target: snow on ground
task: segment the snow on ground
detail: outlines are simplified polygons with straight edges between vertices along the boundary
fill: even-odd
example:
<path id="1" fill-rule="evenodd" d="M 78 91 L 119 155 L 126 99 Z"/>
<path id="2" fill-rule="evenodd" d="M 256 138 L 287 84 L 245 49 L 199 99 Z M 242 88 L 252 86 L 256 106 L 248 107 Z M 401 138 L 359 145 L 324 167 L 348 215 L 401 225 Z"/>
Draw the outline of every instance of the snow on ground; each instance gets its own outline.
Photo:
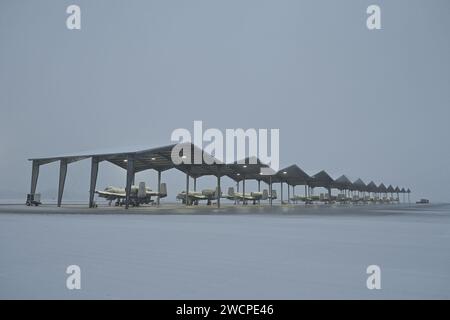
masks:
<path id="1" fill-rule="evenodd" d="M 23 206 L 0 206 L 0 298 L 139 298 L 162 299 L 245 299 L 359 298 L 368 299 L 391 298 L 450 298 L 450 205 L 409 206 L 405 205 L 330 207 L 325 206 L 308 208 L 299 205 L 285 208 L 255 208 L 251 206 L 242 210 L 229 207 L 219 211 L 207 208 L 196 210 L 173 208 L 162 210 L 140 208 L 127 213 L 117 208 L 100 208 L 94 209 L 41 207 L 28 209 Z M 81 290 L 67 290 L 66 285 L 66 267 L 73 264 L 81 266 Z M 381 290 L 367 290 L 366 285 L 366 267 L 373 264 L 381 266 Z"/>

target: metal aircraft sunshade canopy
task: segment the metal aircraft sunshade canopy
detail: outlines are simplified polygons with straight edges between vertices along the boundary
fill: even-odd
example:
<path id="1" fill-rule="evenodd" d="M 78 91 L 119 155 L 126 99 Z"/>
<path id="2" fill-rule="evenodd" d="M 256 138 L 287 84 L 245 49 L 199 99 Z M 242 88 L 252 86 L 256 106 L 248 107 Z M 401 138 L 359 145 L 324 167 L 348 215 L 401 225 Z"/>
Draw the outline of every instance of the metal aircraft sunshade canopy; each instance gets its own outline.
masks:
<path id="1" fill-rule="evenodd" d="M 396 192 L 395 191 L 395 190 L 392 185 L 389 185 L 387 188 L 387 192 L 392 193 Z"/>
<path id="2" fill-rule="evenodd" d="M 177 163 L 174 167 L 194 178 L 211 175 L 216 176 L 224 176 L 233 173 L 232 169 L 218 159 L 214 157 L 197 146 L 191 143 L 185 143 L 183 144 L 175 145 L 177 149 L 175 149 L 169 151 L 179 155 L 178 159 L 182 161 L 181 163 Z"/>
<path id="3" fill-rule="evenodd" d="M 306 185 L 311 179 L 311 177 L 307 174 L 300 168 L 296 165 L 294 164 L 278 171 L 275 175 L 272 181 L 281 182 L 285 182 L 292 186 L 301 185 Z"/>
<path id="4" fill-rule="evenodd" d="M 111 153 L 94 153 L 53 157 L 49 158 L 37 158 L 29 159 L 39 165 L 46 164 L 57 161 L 65 161 L 69 163 L 89 158 L 96 158 L 99 162 L 107 161 L 127 170 L 128 161 L 132 159 L 134 164 L 134 172 L 138 173 L 145 170 L 152 169 L 159 171 L 163 171 L 174 168 L 188 174 L 192 177 L 198 177 L 207 175 L 222 176 L 234 173 L 233 169 L 229 167 L 191 143 L 187 143 L 177 145 L 176 144 L 149 149 Z M 183 152 L 191 150 L 185 154 L 180 154 L 181 159 L 184 163 L 176 164 L 172 161 L 172 152 L 176 146 Z M 196 158 L 201 160 L 199 163 L 194 163 Z"/>
<path id="5" fill-rule="evenodd" d="M 311 179 L 308 184 L 313 188 L 318 187 L 330 188 L 333 184 L 334 180 L 331 177 L 326 171 L 322 170 L 316 174 L 311 177 Z"/>
<path id="6" fill-rule="evenodd" d="M 365 183 L 359 178 L 353 183 L 352 188 L 353 190 L 358 191 L 366 191 L 367 189 L 367 187 Z"/>
<path id="7" fill-rule="evenodd" d="M 124 169 L 127 169 L 127 163 L 129 158 L 133 157 L 135 161 L 135 171 L 138 172 L 147 169 L 152 169 L 152 168 L 164 170 L 175 167 L 170 157 L 172 149 L 174 145 L 165 146 L 149 149 L 125 150 L 116 152 L 99 152 L 81 153 L 77 155 L 68 155 L 44 158 L 31 158 L 30 160 L 39 165 L 46 164 L 57 161 L 65 161 L 69 163 L 89 158 L 95 158 L 99 161 L 108 161 Z"/>
<path id="8" fill-rule="evenodd" d="M 60 175 L 58 191 L 58 206 L 62 205 L 61 204 L 68 164 L 80 160 L 91 158 L 91 177 L 89 195 L 89 206 L 93 208 L 96 183 L 98 175 L 98 169 L 100 161 L 107 161 L 116 165 L 127 171 L 126 184 L 126 192 L 125 207 L 128 208 L 130 201 L 130 193 L 131 187 L 134 182 L 135 173 L 149 169 L 157 170 L 159 173 L 168 169 L 175 168 L 194 178 L 206 175 L 212 175 L 218 177 L 218 186 L 220 185 L 220 181 L 219 177 L 226 175 L 236 175 L 240 172 L 254 171 L 259 170 L 261 164 L 253 165 L 251 161 L 246 165 L 241 168 L 225 164 L 191 143 L 180 143 L 156 148 L 131 151 L 104 153 L 102 152 L 84 153 L 77 155 L 62 156 L 47 158 L 32 158 L 32 175 L 30 193 L 34 195 L 36 188 L 40 166 L 51 162 L 60 161 Z M 158 189 L 160 185 L 160 173 L 158 176 Z M 219 198 L 217 202 L 219 207 L 220 202 Z"/>
<path id="9" fill-rule="evenodd" d="M 188 174 L 192 177 L 198 177 L 207 175 L 222 176 L 234 173 L 233 169 L 207 153 L 193 144 L 188 143 L 178 145 L 175 144 L 156 148 L 139 150 L 110 153 L 90 153 L 75 155 L 62 156 L 47 158 L 37 158 L 29 159 L 40 165 L 46 164 L 57 161 L 63 160 L 69 163 L 89 158 L 95 158 L 99 161 L 107 161 L 127 170 L 127 163 L 131 158 L 134 162 L 134 172 L 138 173 L 145 170 L 152 169 L 159 171 L 163 171 L 174 168 Z M 172 153 L 177 145 L 181 152 L 180 155 L 182 163 L 176 165 L 172 160 Z M 200 159 L 199 163 L 195 163 L 194 159 Z M 183 155 L 186 150 L 191 150 Z"/>
<path id="10" fill-rule="evenodd" d="M 387 191 L 387 190 L 386 186 L 382 183 L 381 183 L 378 188 L 378 191 L 384 193 L 388 192 Z"/>
<path id="11" fill-rule="evenodd" d="M 228 177 L 237 182 L 244 180 L 263 180 L 265 176 L 261 174 L 261 169 L 265 168 L 269 168 L 269 166 L 261 162 L 258 158 L 254 157 L 247 157 L 247 158 L 230 163 L 226 165 L 228 170 L 226 174 Z"/>
<path id="12" fill-rule="evenodd" d="M 278 171 L 277 175 L 280 176 L 283 181 L 288 183 L 288 184 L 292 186 L 301 185 L 306 185 L 311 179 L 311 178 L 308 174 L 295 164 Z"/>
<path id="13" fill-rule="evenodd" d="M 402 193 L 406 193 L 406 192 L 405 188 L 402 188 L 400 192 Z"/>
<path id="14" fill-rule="evenodd" d="M 352 183 L 345 175 L 342 175 L 334 181 L 333 186 L 335 188 L 341 190 L 351 189 L 353 184 Z"/>
<path id="15" fill-rule="evenodd" d="M 366 188 L 368 192 L 376 192 L 378 191 L 378 187 L 376 185 L 372 180 L 367 186 Z"/>
<path id="16" fill-rule="evenodd" d="M 400 190 L 398 186 L 397 186 L 394 191 L 396 193 L 400 193 L 401 190 Z"/>

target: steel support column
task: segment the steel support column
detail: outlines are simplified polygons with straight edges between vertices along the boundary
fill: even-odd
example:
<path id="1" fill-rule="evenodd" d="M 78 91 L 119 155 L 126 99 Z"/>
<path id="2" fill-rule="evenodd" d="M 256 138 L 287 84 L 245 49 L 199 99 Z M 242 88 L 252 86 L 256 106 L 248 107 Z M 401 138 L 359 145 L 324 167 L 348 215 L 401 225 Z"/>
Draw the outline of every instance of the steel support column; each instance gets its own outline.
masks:
<path id="1" fill-rule="evenodd" d="M 258 192 L 261 192 L 261 180 L 257 180 L 258 186 Z M 258 199 L 258 203 L 259 205 L 261 201 L 262 200 Z"/>
<path id="2" fill-rule="evenodd" d="M 135 170 L 134 165 L 134 156 L 128 155 L 127 160 L 127 167 L 126 184 L 125 193 L 126 191 L 125 205 L 125 209 L 128 209 L 129 207 L 130 202 L 131 188 L 134 177 Z"/>
<path id="3" fill-rule="evenodd" d="M 287 183 L 288 193 L 288 199 L 287 203 L 290 204 L 290 187 L 289 183 Z"/>
<path id="4" fill-rule="evenodd" d="M 31 185 L 30 192 L 31 194 L 35 194 L 36 190 L 39 173 L 39 169 L 40 167 L 39 163 L 35 160 L 33 160 L 32 163 L 32 168 Z"/>
<path id="5" fill-rule="evenodd" d="M 272 176 L 269 176 L 269 187 L 270 200 L 269 202 L 271 207 L 273 204 L 273 199 L 272 184 Z"/>
<path id="6" fill-rule="evenodd" d="M 189 204 L 189 173 L 186 173 L 186 186 L 185 203 L 187 207 Z"/>
<path id="7" fill-rule="evenodd" d="M 242 183 L 243 181 L 242 189 L 243 205 L 246 205 L 245 194 L 245 177 L 243 177 Z"/>
<path id="8" fill-rule="evenodd" d="M 161 196 L 160 198 L 161 192 L 161 171 L 158 170 L 157 173 L 157 188 L 158 192 L 157 199 L 157 206 L 160 206 L 160 200 Z"/>
<path id="9" fill-rule="evenodd" d="M 60 159 L 60 165 L 59 180 L 58 193 L 57 202 L 57 206 L 59 207 L 61 206 L 62 198 L 64 190 L 65 181 L 67 172 L 67 164 L 68 164 L 66 159 L 62 159 L 61 161 Z"/>
<path id="10" fill-rule="evenodd" d="M 280 190 L 281 188 L 280 193 L 280 200 L 282 206 L 283 203 L 283 182 L 280 182 Z"/>
<path id="11" fill-rule="evenodd" d="M 220 204 L 221 190 L 221 177 L 219 173 L 217 176 L 217 208 L 220 208 Z"/>
<path id="12" fill-rule="evenodd" d="M 89 201 L 89 208 L 93 208 L 94 206 L 94 198 L 98 173 L 99 162 L 98 158 L 94 157 L 92 157 L 91 162 L 91 171 L 90 182 Z"/>

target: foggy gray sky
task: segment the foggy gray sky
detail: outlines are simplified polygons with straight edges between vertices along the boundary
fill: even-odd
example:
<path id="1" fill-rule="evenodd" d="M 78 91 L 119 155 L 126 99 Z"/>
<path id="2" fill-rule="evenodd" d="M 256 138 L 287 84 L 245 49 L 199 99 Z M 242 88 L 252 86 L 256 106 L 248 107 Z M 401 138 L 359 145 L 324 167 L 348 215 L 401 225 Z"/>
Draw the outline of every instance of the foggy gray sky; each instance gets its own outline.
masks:
<path id="1" fill-rule="evenodd" d="M 203 120 L 206 128 L 280 128 L 281 167 L 296 163 L 311 175 L 324 168 L 336 179 L 342 173 L 353 179 L 411 187 L 415 197 L 426 197 L 438 201 L 449 201 L 450 167 L 450 35 L 450 1 L 394 1 L 204 0 L 176 1 L 0 1 L 0 198 L 23 197 L 29 192 L 31 165 L 28 158 L 131 145 L 145 145 L 152 147 L 169 144 L 171 131 L 179 127 L 192 129 L 194 120 Z M 69 165 L 65 198 L 87 198 L 89 186 L 89 160 Z M 56 197 L 58 164 L 41 167 L 38 190 L 51 197 Z M 101 163 L 97 188 L 125 184 L 125 170 Z M 366 27 L 366 7 L 375 3 L 382 7 L 382 31 L 369 31 Z M 77 3 L 82 9 L 82 30 L 69 31 L 66 27 L 66 6 Z M 182 174 L 174 170 L 163 174 L 172 198 L 183 189 L 184 179 Z M 156 174 L 150 171 L 137 175 L 137 180 L 145 180 L 154 188 Z M 211 187 L 214 182 L 212 178 L 199 179 L 198 188 Z M 231 180 L 224 180 L 224 187 L 231 186 Z"/>

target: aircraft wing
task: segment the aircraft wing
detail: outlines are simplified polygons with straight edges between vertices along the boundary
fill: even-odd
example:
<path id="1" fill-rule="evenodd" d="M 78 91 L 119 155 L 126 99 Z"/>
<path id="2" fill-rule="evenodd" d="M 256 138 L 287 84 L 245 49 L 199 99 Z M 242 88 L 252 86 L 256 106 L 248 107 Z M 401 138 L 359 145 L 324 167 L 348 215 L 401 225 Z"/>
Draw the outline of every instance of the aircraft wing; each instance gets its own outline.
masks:
<path id="1" fill-rule="evenodd" d="M 255 197 L 249 194 L 242 195 L 244 194 L 241 193 L 235 193 L 231 195 L 228 195 L 224 196 L 228 199 L 232 200 L 236 199 L 241 200 L 255 200 Z"/>
<path id="2" fill-rule="evenodd" d="M 208 198 L 204 195 L 198 194 L 190 194 L 189 192 L 188 197 L 191 200 L 205 200 Z M 186 193 L 182 192 L 184 193 L 179 193 L 177 197 L 179 199 L 185 199 L 186 195 Z"/>
<path id="3" fill-rule="evenodd" d="M 125 194 L 121 193 L 117 193 L 105 191 L 95 191 L 95 193 L 97 193 L 99 197 L 101 197 L 109 199 L 122 199 L 126 197 Z"/>
<path id="4" fill-rule="evenodd" d="M 200 192 L 196 191 L 190 192 L 188 194 L 188 199 L 191 201 L 196 201 L 205 200 L 209 201 L 217 199 L 218 195 L 217 194 L 217 190 L 207 189 L 205 189 Z M 185 190 L 177 195 L 177 199 L 181 200 L 185 200 L 186 196 Z"/>

